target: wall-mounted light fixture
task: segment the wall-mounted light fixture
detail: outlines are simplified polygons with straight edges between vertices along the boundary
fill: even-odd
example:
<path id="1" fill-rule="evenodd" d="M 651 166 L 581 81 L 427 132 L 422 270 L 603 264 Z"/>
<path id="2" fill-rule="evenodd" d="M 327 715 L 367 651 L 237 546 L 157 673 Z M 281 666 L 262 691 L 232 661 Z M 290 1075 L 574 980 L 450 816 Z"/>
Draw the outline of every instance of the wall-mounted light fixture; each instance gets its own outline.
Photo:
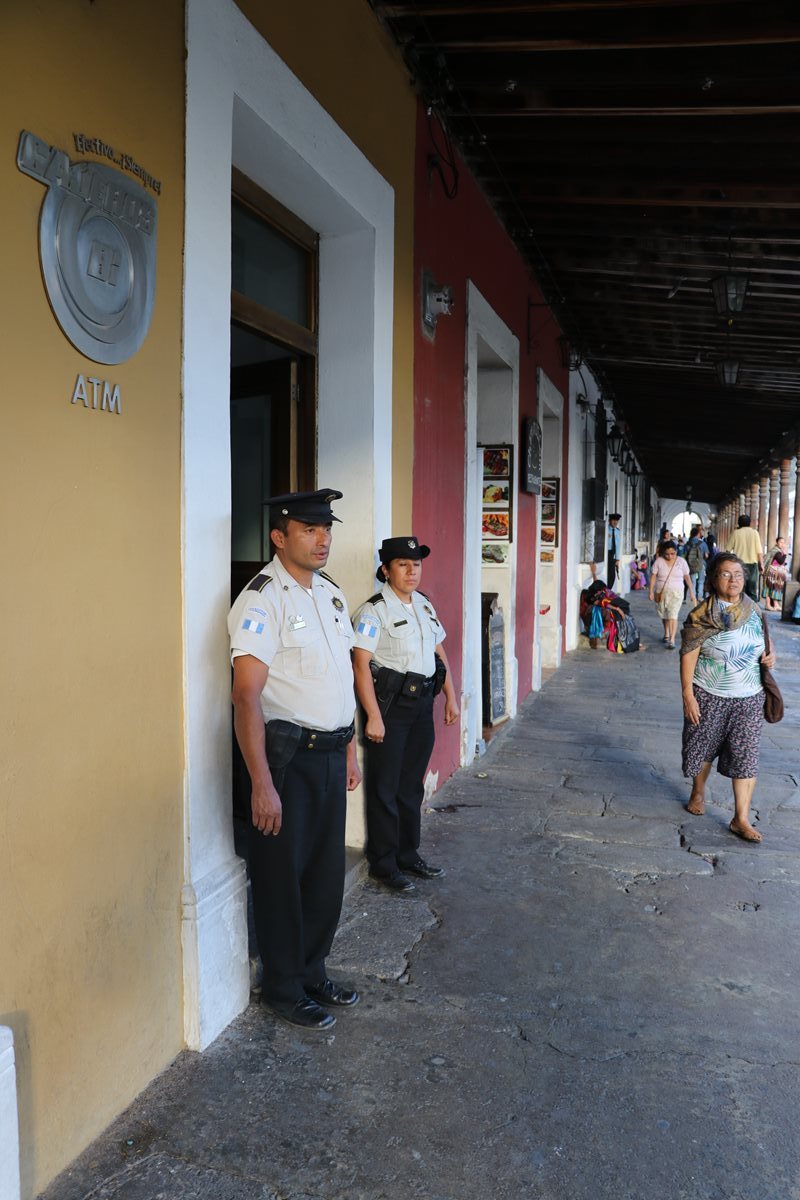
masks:
<path id="1" fill-rule="evenodd" d="M 454 305 L 453 290 L 451 286 L 437 283 L 430 272 L 424 270 L 422 280 L 422 318 L 424 327 L 431 332 L 435 332 L 438 316 L 452 314 Z"/>
<path id="2" fill-rule="evenodd" d="M 567 337 L 561 334 L 557 340 L 561 356 L 561 361 L 563 366 L 571 371 L 576 371 L 581 367 L 583 360 L 580 351 L 571 345 Z"/>
<path id="3" fill-rule="evenodd" d="M 608 433 L 608 447 L 612 457 L 615 462 L 619 461 L 618 457 L 623 438 L 618 426 L 614 423 Z"/>

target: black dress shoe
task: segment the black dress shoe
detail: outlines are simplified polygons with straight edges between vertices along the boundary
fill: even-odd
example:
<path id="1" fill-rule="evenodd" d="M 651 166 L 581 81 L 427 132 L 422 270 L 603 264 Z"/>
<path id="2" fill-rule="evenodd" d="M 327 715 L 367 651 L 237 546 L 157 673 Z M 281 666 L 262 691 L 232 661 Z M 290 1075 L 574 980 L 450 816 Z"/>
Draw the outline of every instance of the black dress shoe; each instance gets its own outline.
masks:
<path id="1" fill-rule="evenodd" d="M 376 882 L 393 891 L 400 892 L 410 892 L 415 890 L 415 884 L 399 871 L 389 875 L 377 875 L 370 872 L 370 877 Z"/>
<path id="2" fill-rule="evenodd" d="M 444 869 L 440 867 L 430 865 L 418 856 L 412 864 L 403 865 L 402 870 L 407 871 L 421 878 L 430 879 L 443 877 L 445 873 Z"/>
<path id="3" fill-rule="evenodd" d="M 262 1004 L 283 1020 L 291 1025 L 315 1031 L 325 1031 L 329 1029 L 335 1024 L 336 1018 L 308 996 L 292 1004 L 277 1002 L 271 1002 L 262 998 Z"/>
<path id="4" fill-rule="evenodd" d="M 306 985 L 305 990 L 308 996 L 319 1004 L 331 1007 L 348 1007 L 357 1004 L 359 1000 L 359 994 L 355 989 L 336 983 L 327 977 L 322 982 L 311 985 Z"/>

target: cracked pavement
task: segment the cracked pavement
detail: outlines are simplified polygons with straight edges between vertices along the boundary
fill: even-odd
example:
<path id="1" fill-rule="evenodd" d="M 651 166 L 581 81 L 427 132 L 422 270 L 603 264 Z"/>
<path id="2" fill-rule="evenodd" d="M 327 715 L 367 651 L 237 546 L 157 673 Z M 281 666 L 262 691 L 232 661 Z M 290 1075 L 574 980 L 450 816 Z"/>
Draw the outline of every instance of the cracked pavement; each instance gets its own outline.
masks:
<path id="1" fill-rule="evenodd" d="M 326 1035 L 303 1034 L 273 1020 L 254 1004 L 203 1054 L 184 1053 L 45 1194 L 46 1200 L 401 1200 L 645 1200 L 800 1200 L 798 975 L 800 919 L 800 629 L 772 622 L 787 718 L 764 731 L 761 770 L 754 803 L 765 842 L 752 847 L 729 834 L 730 783 L 713 773 L 703 818 L 684 811 L 690 785 L 680 776 L 680 697 L 677 655 L 664 650 L 652 607 L 637 593 L 630 598 L 647 649 L 634 656 L 616 656 L 582 645 L 476 762 L 433 796 L 423 823 L 423 855 L 447 868 L 445 879 L 418 883 L 415 894 L 395 896 L 364 880 L 350 891 L 329 965 L 332 975 L 356 982 L 363 1000 Z"/>

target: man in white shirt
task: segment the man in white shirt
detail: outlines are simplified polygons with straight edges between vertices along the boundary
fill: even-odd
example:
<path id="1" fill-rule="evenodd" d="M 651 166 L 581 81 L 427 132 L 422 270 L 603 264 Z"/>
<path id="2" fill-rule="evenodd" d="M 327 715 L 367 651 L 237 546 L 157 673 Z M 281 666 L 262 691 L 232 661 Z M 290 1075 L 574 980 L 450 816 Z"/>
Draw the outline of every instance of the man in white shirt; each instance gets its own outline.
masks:
<path id="1" fill-rule="evenodd" d="M 336 1021 L 327 1008 L 352 1006 L 359 1000 L 357 991 L 329 980 L 324 967 L 340 915 L 345 871 L 344 836 L 346 793 L 361 782 L 353 739 L 355 700 L 350 651 L 354 636 L 344 595 L 324 571 L 330 549 L 333 515 L 329 504 L 343 494 L 326 489 L 275 497 L 268 501 L 274 557 L 238 596 L 228 618 L 233 668 L 234 729 L 252 782 L 249 866 L 257 941 L 264 968 L 262 1002 L 290 1024 L 313 1030 L 329 1029 Z"/>

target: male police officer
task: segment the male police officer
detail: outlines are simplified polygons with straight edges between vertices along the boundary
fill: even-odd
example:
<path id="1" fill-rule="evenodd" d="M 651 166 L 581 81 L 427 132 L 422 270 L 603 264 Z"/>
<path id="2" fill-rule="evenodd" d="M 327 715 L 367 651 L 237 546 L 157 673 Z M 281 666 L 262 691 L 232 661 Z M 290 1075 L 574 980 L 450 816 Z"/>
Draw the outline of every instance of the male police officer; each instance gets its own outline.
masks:
<path id="1" fill-rule="evenodd" d="M 609 517 L 607 544 L 608 557 L 607 570 L 607 585 L 609 589 L 613 589 L 615 579 L 618 573 L 621 553 L 621 531 L 617 527 L 622 515 L 618 513 L 611 513 Z"/>
<path id="2" fill-rule="evenodd" d="M 237 598 L 228 617 L 234 677 L 233 695 L 235 731 L 252 783 L 249 865 L 257 940 L 264 968 L 262 1002 L 291 1024 L 320 1031 L 331 1027 L 336 1019 L 326 1008 L 357 1004 L 358 992 L 329 980 L 324 965 L 337 926 L 343 895 L 346 792 L 361 782 L 352 738 L 355 701 L 350 651 L 354 637 L 345 597 L 323 570 L 330 550 L 333 515 L 329 505 L 343 493 L 325 490 L 277 496 L 268 501 L 274 558 Z"/>

